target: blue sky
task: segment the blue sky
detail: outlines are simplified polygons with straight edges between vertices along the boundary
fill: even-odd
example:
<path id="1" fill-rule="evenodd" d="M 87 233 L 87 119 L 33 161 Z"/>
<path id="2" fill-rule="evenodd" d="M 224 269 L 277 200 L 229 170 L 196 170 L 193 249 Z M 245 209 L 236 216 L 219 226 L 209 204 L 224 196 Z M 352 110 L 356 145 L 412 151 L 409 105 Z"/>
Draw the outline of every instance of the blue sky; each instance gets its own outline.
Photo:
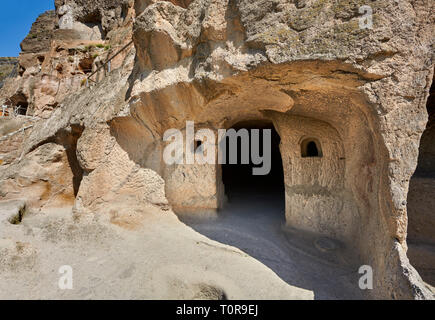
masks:
<path id="1" fill-rule="evenodd" d="M 7 56 L 18 56 L 20 49 L 20 42 L 26 37 L 30 30 L 32 24 L 40 14 L 48 10 L 54 9 L 54 0 L 13 0 L 15 1 L 0 0 L 0 57 Z"/>

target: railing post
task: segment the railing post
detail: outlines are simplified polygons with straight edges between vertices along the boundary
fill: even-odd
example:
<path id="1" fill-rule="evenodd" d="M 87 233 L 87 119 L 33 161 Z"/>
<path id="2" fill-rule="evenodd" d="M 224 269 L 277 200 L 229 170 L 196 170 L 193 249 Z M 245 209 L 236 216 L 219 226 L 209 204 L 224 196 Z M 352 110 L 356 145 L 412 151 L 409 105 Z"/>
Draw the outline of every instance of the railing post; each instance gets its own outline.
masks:
<path id="1" fill-rule="evenodd" d="M 91 73 L 92 74 L 88 76 L 89 78 L 91 77 L 99 71 L 104 68 L 105 70 L 106 65 L 112 61 L 110 60 L 112 60 L 117 56 L 123 51 L 128 48 L 132 43 L 133 45 L 133 40 L 132 40 L 127 44 L 120 50 L 118 52 L 108 59 L 108 61 Z"/>

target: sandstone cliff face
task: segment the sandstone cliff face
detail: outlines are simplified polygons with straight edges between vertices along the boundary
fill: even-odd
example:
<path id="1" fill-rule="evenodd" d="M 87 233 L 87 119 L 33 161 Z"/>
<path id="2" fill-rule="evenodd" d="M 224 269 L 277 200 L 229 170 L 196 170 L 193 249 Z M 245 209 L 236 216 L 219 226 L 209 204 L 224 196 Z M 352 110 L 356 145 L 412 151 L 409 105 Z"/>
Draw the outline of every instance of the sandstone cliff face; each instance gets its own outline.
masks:
<path id="1" fill-rule="evenodd" d="M 56 0 L 55 3 L 56 9 L 59 16 L 59 29 L 71 29 L 81 31 L 82 35 L 86 29 L 96 29 L 91 37 L 95 37 L 93 40 L 104 38 L 107 33 L 116 28 L 121 26 L 123 21 L 128 13 L 129 3 L 131 7 L 131 1 L 127 0 L 104 0 L 92 1 Z"/>
<path id="2" fill-rule="evenodd" d="M 219 209 L 225 200 L 220 166 L 168 166 L 162 161 L 163 135 L 168 128 L 186 130 L 186 121 L 194 121 L 199 127 L 213 129 L 230 128 L 239 122 L 257 120 L 272 122 L 280 135 L 286 190 L 286 217 L 287 225 L 339 239 L 357 254 L 359 262 L 370 265 L 376 270 L 376 284 L 371 297 L 405 299 L 434 297 L 407 259 L 407 197 L 410 179 L 417 166 L 419 142 L 428 120 L 426 104 L 433 77 L 433 21 L 429 18 L 434 6 L 431 1 L 372 1 L 373 29 L 361 29 L 359 8 L 367 3 L 362 0 L 319 0 L 297 1 L 278 0 L 110 1 L 55 1 L 61 42 L 53 41 L 40 70 L 32 73 L 29 66 L 21 77 L 18 93 L 11 94 L 18 82 L 6 85 L 1 97 L 31 97 L 32 112 L 37 114 L 49 105 L 48 119 L 38 122 L 23 142 L 16 162 L 0 168 L 0 188 L 12 182 L 18 166 L 38 155 L 48 143 L 65 141 L 65 131 L 84 174 L 75 193 L 75 213 L 78 217 L 109 212 L 108 206 L 151 204 L 166 211 L 169 205 L 178 213 Z M 64 38 L 74 34 L 75 41 L 103 41 L 119 48 L 132 37 L 135 45 L 120 56 L 112 71 L 90 88 L 81 88 L 79 84 L 86 72 L 75 69 L 74 63 L 67 63 L 74 47 Z M 321 160 L 304 160 L 298 151 L 303 137 L 319 138 L 326 154 Z M 26 197 L 26 188 L 17 186 L 0 196 L 7 198 Z M 56 58 L 61 60 L 53 77 L 44 71 Z M 26 74 L 33 83 L 42 81 L 27 93 Z M 72 176 L 78 171 L 64 161 Z M 95 58 L 87 63 L 94 68 L 99 60 Z M 93 58 L 81 52 L 78 59 Z M 111 55 L 103 53 L 101 61 Z"/>
<path id="3" fill-rule="evenodd" d="M 272 113 L 268 118 L 273 120 L 280 134 L 284 130 L 283 117 L 276 113 L 286 111 L 289 116 L 301 116 L 331 124 L 338 132 L 346 160 L 343 188 L 335 190 L 340 184 L 328 182 L 333 171 L 327 169 L 315 179 L 301 184 L 307 188 L 301 195 L 292 190 L 302 185 L 289 176 L 286 180 L 287 210 L 295 210 L 295 197 L 313 206 L 313 213 L 328 217 L 327 226 L 336 225 L 332 234 L 357 245 L 363 259 L 384 269 L 386 276 L 393 260 L 399 265 L 403 256 L 399 252 L 405 244 L 407 226 L 406 199 L 410 177 L 415 169 L 419 138 L 427 122 L 426 100 L 433 76 L 432 26 L 428 14 L 431 4 L 425 1 L 392 3 L 380 1 L 372 2 L 374 29 L 360 29 L 358 9 L 365 1 L 314 1 L 292 3 L 287 1 L 195 1 L 188 6 L 175 2 L 159 1 L 143 7 L 135 25 L 134 36 L 142 78 L 134 82 L 132 95 L 136 98 L 131 106 L 134 113 L 158 135 L 168 128 L 179 127 L 189 118 L 216 128 L 229 125 L 243 119 L 260 118 L 257 107 Z M 325 227 L 304 220 L 305 213 L 302 206 L 300 212 L 288 212 L 292 222 L 302 228 L 326 232 Z M 391 284 L 392 279 L 384 279 L 383 287 L 395 297 L 403 297 Z M 317 193 L 320 203 L 316 204 L 316 197 L 309 196 L 318 184 L 324 189 Z M 179 179 L 168 186 L 175 193 L 182 183 Z M 194 171 L 187 171 L 187 179 L 195 180 Z M 336 200 L 322 196 L 326 193 L 338 196 Z M 286 171 L 295 168 L 288 165 Z M 172 193 L 166 194 L 171 201 Z M 209 196 L 215 193 L 211 188 Z"/>
<path id="4" fill-rule="evenodd" d="M 55 11 L 47 11 L 39 16 L 32 26 L 30 31 L 26 38 L 22 41 L 21 46 L 22 54 L 30 53 L 34 53 L 45 52 L 50 46 L 53 35 L 56 25 L 55 23 L 56 15 Z"/>
<path id="5" fill-rule="evenodd" d="M 84 86 L 86 77 L 100 66 L 102 61 L 104 61 L 121 47 L 129 41 L 129 33 L 132 15 L 132 10 L 129 11 L 128 3 L 118 7 L 118 2 L 110 4 L 93 3 L 91 7 L 82 3 L 66 3 L 56 2 L 57 10 L 44 13 L 35 21 L 29 34 L 23 41 L 21 45 L 22 51 L 18 60 L 18 75 L 6 82 L 0 97 L 0 102 L 12 106 L 24 105 L 28 110 L 28 115 L 45 118 L 49 117 L 52 112 L 68 94 L 77 90 Z M 118 67 L 124 55 L 120 55 L 113 63 L 114 68 Z M 66 15 L 71 23 L 62 24 L 62 18 Z M 105 71 L 103 70 L 93 78 L 94 82 Z M 116 27 L 116 32 L 109 32 Z M 115 13 L 111 13 L 112 8 Z"/>
<path id="6" fill-rule="evenodd" d="M 54 32 L 56 15 L 54 11 L 48 11 L 40 16 L 34 23 L 28 36 L 22 41 L 21 46 L 22 51 L 18 59 L 17 72 L 15 77 L 6 81 L 2 89 L 1 94 L 0 103 L 14 107 L 22 105 L 26 108 L 30 105 L 33 106 L 32 102 L 34 85 L 34 80 L 36 80 L 41 69 L 41 64 L 44 62 L 45 56 L 49 50 Z"/>

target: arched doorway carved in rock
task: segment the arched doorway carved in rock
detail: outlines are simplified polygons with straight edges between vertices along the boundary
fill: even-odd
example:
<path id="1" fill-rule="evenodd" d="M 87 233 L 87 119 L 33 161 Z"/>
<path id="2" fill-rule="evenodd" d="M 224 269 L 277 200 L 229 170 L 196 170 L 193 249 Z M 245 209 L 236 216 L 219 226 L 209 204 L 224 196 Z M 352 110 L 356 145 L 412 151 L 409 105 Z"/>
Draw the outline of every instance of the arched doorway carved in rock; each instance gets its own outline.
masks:
<path id="1" fill-rule="evenodd" d="M 225 139 L 227 151 L 224 155 L 225 159 L 224 163 L 220 166 L 222 177 L 223 189 L 225 190 L 224 213 L 227 207 L 237 208 L 248 213 L 256 211 L 259 206 L 267 208 L 266 214 L 275 215 L 282 225 L 285 221 L 285 191 L 284 174 L 280 146 L 281 139 L 272 122 L 268 120 L 254 120 L 252 121 L 241 121 L 234 124 L 227 128 L 227 136 Z M 234 136 L 236 132 L 237 147 L 231 151 L 236 150 L 237 159 L 237 163 L 231 163 L 231 158 L 236 156 L 230 154 L 231 143 L 235 143 Z M 233 131 L 233 138 L 231 138 L 231 128 Z"/>

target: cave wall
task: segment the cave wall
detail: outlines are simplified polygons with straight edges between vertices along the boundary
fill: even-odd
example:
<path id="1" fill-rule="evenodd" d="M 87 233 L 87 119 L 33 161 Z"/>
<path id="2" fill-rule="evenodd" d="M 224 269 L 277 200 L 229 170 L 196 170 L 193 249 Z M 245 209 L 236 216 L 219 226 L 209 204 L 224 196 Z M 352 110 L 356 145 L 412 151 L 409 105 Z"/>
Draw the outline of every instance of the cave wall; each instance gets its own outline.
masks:
<path id="1" fill-rule="evenodd" d="M 73 206 L 80 187 L 83 176 L 83 171 L 77 159 L 76 153 L 77 143 L 82 131 L 81 127 L 72 127 L 67 130 L 63 130 L 40 146 L 31 152 L 25 155 L 21 154 L 22 160 L 11 162 L 7 169 L 0 170 L 0 200 L 17 199 L 25 199 L 27 208 L 31 211 L 36 211 L 49 208 L 61 208 Z M 7 145 L 14 140 L 14 136 L 9 139 L 1 142 Z M 22 146 L 18 146 L 19 151 Z"/>
<path id="2" fill-rule="evenodd" d="M 412 264 L 416 267 L 424 280 L 433 286 L 435 285 L 435 212 L 435 127 L 435 83 L 432 83 L 427 104 L 427 108 L 429 120 L 420 142 L 418 164 L 415 172 L 410 181 L 407 203 L 409 227 L 408 228 L 408 255 Z"/>
<path id="3" fill-rule="evenodd" d="M 186 161 L 187 159 L 186 155 L 190 149 L 189 153 L 196 158 L 196 152 L 195 143 L 186 138 L 186 127 L 179 131 L 183 136 L 183 164 L 168 164 L 162 160 L 164 171 L 163 175 L 165 182 L 165 188 L 166 196 L 173 209 L 177 214 L 198 217 L 215 217 L 217 213 L 218 209 L 222 208 L 224 200 L 223 187 L 220 179 L 220 166 L 217 161 L 218 156 L 217 141 L 217 129 L 198 126 L 194 130 L 209 129 L 215 134 L 215 140 L 210 142 L 211 138 L 204 142 L 203 147 L 209 145 L 213 147 L 215 151 L 213 155 L 215 163 L 209 164 L 208 163 L 202 164 L 195 162 L 190 164 Z M 172 140 L 163 143 L 165 149 Z"/>
<path id="4" fill-rule="evenodd" d="M 356 206 L 346 211 L 353 225 L 326 231 L 347 234 L 356 229 L 352 242 L 364 263 L 372 266 L 375 271 L 375 290 L 370 294 L 377 298 L 411 299 L 428 297 L 420 278 L 406 257 L 408 221 L 406 200 L 410 180 L 417 166 L 419 142 L 427 122 L 426 99 L 433 77 L 431 2 L 427 0 L 391 2 L 387 1 L 372 1 L 374 29 L 360 29 L 358 8 L 367 1 L 331 1 L 315 0 L 303 2 L 248 0 L 232 1 L 136 1 L 136 5 L 141 8 L 131 30 L 137 55 L 129 79 L 114 76 L 98 85 L 94 92 L 86 91 L 64 101 L 61 110 L 35 129 L 35 134 L 25 140 L 24 149 L 30 152 L 54 131 L 73 122 L 87 123 L 90 138 L 96 146 L 100 129 L 88 124 L 98 111 L 100 124 L 118 117 L 130 117 L 144 128 L 130 132 L 132 137 L 145 128 L 156 141 L 161 141 L 164 131 L 171 128 L 183 129 L 187 120 L 194 120 L 197 124 L 212 128 L 225 128 L 238 121 L 260 119 L 265 111 L 272 111 L 322 122 L 336 130 L 346 158 L 344 168 L 336 167 L 344 171 L 343 189 L 346 199 L 352 199 Z M 158 159 L 149 164 L 134 147 L 134 143 L 125 140 L 130 134 L 115 133 L 105 126 L 103 135 L 110 145 L 98 158 L 98 164 L 85 173 L 76 201 L 76 208 L 93 213 L 115 198 L 143 204 L 147 203 L 164 204 L 165 169 Z M 98 6 L 109 11 L 113 1 L 83 1 L 79 10 L 86 18 Z M 177 191 L 168 176 L 170 190 Z M 148 148 L 148 144 L 137 143 L 137 147 Z M 84 137 L 78 147 L 87 145 Z M 119 89 L 120 84 L 127 86 L 125 91 Z M 56 1 L 61 5 L 71 1 Z"/>
<path id="5" fill-rule="evenodd" d="M 408 238 L 411 240 L 435 245 L 435 211 L 432 209 L 435 208 L 435 85 L 433 82 L 427 104 L 427 109 L 429 118 L 426 129 L 423 134 L 420 142 L 418 164 L 415 172 L 410 182 L 410 190 L 408 196 L 408 215 L 409 219 Z"/>
<path id="6" fill-rule="evenodd" d="M 281 153 L 284 169 L 286 192 L 286 221 L 288 226 L 330 236 L 339 239 L 349 239 L 353 231 L 352 210 L 356 209 L 351 204 L 352 200 L 345 191 L 345 168 L 346 160 L 342 141 L 337 131 L 327 123 L 313 119 L 297 116 L 273 114 L 277 129 L 281 138 Z M 316 139 L 321 153 L 319 157 L 303 157 L 301 144 L 307 138 Z"/>

